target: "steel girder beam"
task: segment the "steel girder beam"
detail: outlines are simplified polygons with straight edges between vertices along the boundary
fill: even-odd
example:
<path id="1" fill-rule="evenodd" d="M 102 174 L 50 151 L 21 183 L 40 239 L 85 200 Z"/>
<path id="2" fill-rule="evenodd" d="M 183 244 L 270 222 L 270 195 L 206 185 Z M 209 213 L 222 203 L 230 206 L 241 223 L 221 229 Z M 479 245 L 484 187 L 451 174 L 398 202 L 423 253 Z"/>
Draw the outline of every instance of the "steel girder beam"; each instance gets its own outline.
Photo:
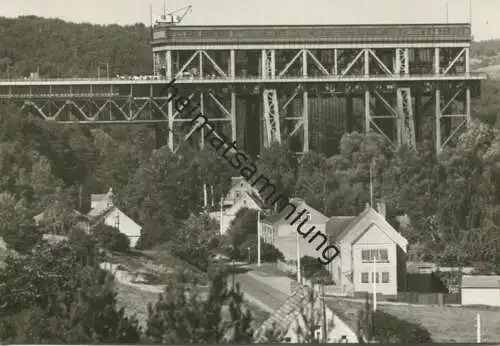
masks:
<path id="1" fill-rule="evenodd" d="M 264 138 L 264 146 L 269 147 L 274 142 L 281 143 L 281 138 L 279 109 L 277 93 L 275 89 L 263 89 L 263 100 Z M 275 78 L 276 67 L 275 62 L 275 50 L 262 50 L 262 54 L 261 58 L 262 62 L 262 69 L 261 74 L 266 78 Z"/>

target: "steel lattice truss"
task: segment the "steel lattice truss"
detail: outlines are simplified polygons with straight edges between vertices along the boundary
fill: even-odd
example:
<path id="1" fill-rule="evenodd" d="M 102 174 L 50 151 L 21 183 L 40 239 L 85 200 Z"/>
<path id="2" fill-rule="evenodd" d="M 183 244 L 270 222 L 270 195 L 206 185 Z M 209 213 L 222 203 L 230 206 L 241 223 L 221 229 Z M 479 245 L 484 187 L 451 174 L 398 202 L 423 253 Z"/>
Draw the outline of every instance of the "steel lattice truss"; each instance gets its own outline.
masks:
<path id="1" fill-rule="evenodd" d="M 258 95 L 262 101 L 261 114 L 251 114 L 247 116 L 259 117 L 264 145 L 287 138 L 296 137 L 302 140 L 302 152 L 309 151 L 310 123 L 316 119 L 309 109 L 310 100 L 317 95 L 328 95 L 333 98 L 353 97 L 361 103 L 365 111 L 360 116 L 362 131 L 377 131 L 395 146 L 404 144 L 415 148 L 419 131 L 416 121 L 429 114 L 433 120 L 433 134 L 437 152 L 443 149 L 470 120 L 471 85 L 481 79 L 470 74 L 468 48 L 457 47 L 428 49 L 429 66 L 422 64 L 422 72 L 412 65 L 419 53 L 413 48 L 363 48 L 359 46 L 325 49 L 262 49 L 243 63 L 237 59 L 237 50 L 213 50 L 177 51 L 167 50 L 154 52 L 154 71 L 165 73 L 166 80 L 175 77 L 184 97 L 192 99 L 211 120 L 222 123 L 228 136 L 237 141 L 237 122 L 241 121 L 237 112 L 237 97 L 244 95 Z M 168 101 L 170 95 L 161 95 L 165 81 L 88 80 L 84 81 L 56 81 L 44 83 L 16 81 L 12 82 L 0 82 L 0 99 L 19 105 L 20 109 L 50 121 L 88 123 L 165 123 L 169 131 L 168 145 L 173 149 L 178 145 L 174 142 L 185 136 L 180 130 L 189 119 L 179 115 L 172 103 Z M 347 112 L 347 117 L 355 116 Z"/>

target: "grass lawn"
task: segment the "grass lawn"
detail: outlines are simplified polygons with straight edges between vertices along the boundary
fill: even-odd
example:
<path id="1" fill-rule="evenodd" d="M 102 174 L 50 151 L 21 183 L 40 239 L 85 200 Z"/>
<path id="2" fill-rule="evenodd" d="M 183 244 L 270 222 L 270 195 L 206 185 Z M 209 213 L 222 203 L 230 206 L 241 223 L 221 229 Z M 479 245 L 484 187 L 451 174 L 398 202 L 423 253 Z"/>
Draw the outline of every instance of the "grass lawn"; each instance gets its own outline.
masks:
<path id="1" fill-rule="evenodd" d="M 147 318 L 147 309 L 148 303 L 154 304 L 158 298 L 158 294 L 141 290 L 137 288 L 115 282 L 117 294 L 118 307 L 124 307 L 127 315 L 131 315 L 136 314 L 137 319 L 139 320 L 139 324 L 144 328 L 146 324 Z"/>
<path id="2" fill-rule="evenodd" d="M 449 307 L 431 306 L 397 305 L 379 304 L 377 308 L 398 318 L 419 324 L 426 328 L 431 334 L 434 342 L 449 342 L 468 343 L 476 341 L 476 317 L 479 313 L 481 317 L 481 342 L 498 342 L 500 339 L 500 309 L 473 307 Z M 344 300 L 339 298 L 328 298 L 329 305 L 336 311 L 339 310 L 341 315 L 346 319 L 349 325 L 356 325 L 355 320 L 356 313 L 363 303 Z"/>
<path id="3" fill-rule="evenodd" d="M 127 315 L 131 315 L 136 314 L 140 324 L 143 329 L 145 328 L 147 319 L 147 307 L 148 303 L 154 304 L 158 298 L 158 294 L 141 290 L 137 288 L 122 284 L 116 283 L 118 305 L 125 308 Z M 245 305 L 251 312 L 253 319 L 253 323 L 252 327 L 255 329 L 268 318 L 269 314 L 263 311 L 255 305 L 248 303 Z M 223 318 L 229 318 L 229 313 L 225 308 L 223 311 Z"/>

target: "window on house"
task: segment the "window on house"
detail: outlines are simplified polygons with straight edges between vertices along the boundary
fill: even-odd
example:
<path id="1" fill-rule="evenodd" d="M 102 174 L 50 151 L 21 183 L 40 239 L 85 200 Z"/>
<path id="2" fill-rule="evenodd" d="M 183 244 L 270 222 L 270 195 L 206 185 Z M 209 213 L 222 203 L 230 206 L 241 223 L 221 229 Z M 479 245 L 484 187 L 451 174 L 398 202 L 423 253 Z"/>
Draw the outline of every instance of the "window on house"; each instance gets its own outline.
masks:
<path id="1" fill-rule="evenodd" d="M 361 282 L 364 283 L 369 283 L 369 273 L 365 272 L 364 272 L 362 273 L 361 274 Z"/>
<path id="2" fill-rule="evenodd" d="M 366 262 L 375 260 L 378 262 L 388 262 L 388 250 L 386 249 L 371 249 L 369 250 L 362 250 L 361 253 L 361 257 L 362 261 Z"/>
<path id="3" fill-rule="evenodd" d="M 377 272 L 375 277 L 376 279 L 376 283 L 379 283 L 379 273 Z M 374 275 L 372 274 L 374 274 L 372 271 L 371 276 L 371 281 L 373 284 L 374 280 Z"/>
<path id="4" fill-rule="evenodd" d="M 389 283 L 389 272 L 382 272 L 382 283 Z"/>

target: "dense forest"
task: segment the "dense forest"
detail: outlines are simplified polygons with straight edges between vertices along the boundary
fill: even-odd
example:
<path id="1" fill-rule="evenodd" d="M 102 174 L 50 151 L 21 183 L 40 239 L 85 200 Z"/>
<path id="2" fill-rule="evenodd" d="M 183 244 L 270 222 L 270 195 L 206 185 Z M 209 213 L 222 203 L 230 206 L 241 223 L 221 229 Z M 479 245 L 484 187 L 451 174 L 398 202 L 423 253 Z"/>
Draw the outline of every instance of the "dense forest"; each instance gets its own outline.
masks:
<path id="1" fill-rule="evenodd" d="M 234 172 L 211 148 L 200 151 L 187 145 L 174 154 L 166 147 L 157 148 L 153 130 L 146 126 L 83 127 L 55 124 L 20 115 L 16 109 L 1 107 L 0 115 L 0 235 L 18 256 L 10 259 L 0 274 L 8 286 L 0 286 L 0 297 L 15 295 L 15 300 L 0 298 L 0 338 L 14 342 L 135 342 L 141 338 L 136 322 L 124 316 L 122 311 L 116 308 L 113 293 L 97 264 L 97 254 L 86 251 L 93 246 L 74 230 L 73 209 L 88 212 L 90 193 L 102 193 L 113 187 L 119 207 L 143 226 L 142 249 L 163 243 L 172 243 L 187 257 L 198 257 L 194 264 L 205 261 L 212 247 L 213 227 L 197 216 L 203 208 L 203 184 L 213 185 L 216 200 L 226 193 Z M 446 148 L 438 157 L 431 143 L 422 143 L 416 152 L 404 147 L 394 152 L 380 135 L 354 133 L 339 135 L 339 153 L 310 152 L 299 162 L 285 144 L 273 146 L 261 153 L 257 163 L 260 171 L 273 178 L 279 191 L 299 197 L 328 216 L 358 214 L 369 200 L 369 167 L 374 164 L 374 197 L 387 203 L 388 220 L 409 240 L 411 259 L 429 260 L 448 265 L 474 265 L 482 271 L 500 273 L 500 133 L 496 127 L 499 104 L 499 85 L 489 82 L 483 89 L 483 99 L 474 103 L 474 122 L 453 147 Z M 37 69 L 45 76 L 95 76 L 98 64 L 110 63 L 112 74 L 151 74 L 151 54 L 149 46 L 149 30 L 144 24 L 125 27 L 67 23 L 60 20 L 29 17 L 14 19 L 0 18 L 0 74 L 7 76 L 24 76 Z M 165 331 L 165 316 L 162 311 L 178 303 L 189 282 L 183 280 L 170 296 L 160 298 L 156 306 L 151 308 L 147 337 L 149 341 L 195 342 L 222 341 L 229 328 L 212 325 L 199 334 L 184 330 Z M 248 317 L 239 310 L 241 295 L 236 291 L 226 292 L 220 288 L 224 279 L 214 276 L 212 294 L 201 306 L 188 300 L 182 307 L 186 316 L 218 315 L 223 301 L 232 301 L 233 342 L 248 342 Z M 70 236 L 71 244 L 53 249 L 40 244 L 41 234 L 51 231 L 35 226 L 33 216 L 46 211 L 52 224 L 59 225 L 58 232 Z M 39 319 L 47 326 L 61 324 L 58 334 L 50 335 L 34 322 Z M 109 330 L 100 329 L 93 321 L 102 318 L 111 320 Z M 29 277 L 54 270 L 54 275 L 30 283 Z M 410 223 L 399 224 L 395 217 L 407 214 Z M 193 329 L 209 322 L 201 318 L 193 322 Z M 87 306 L 103 306 L 94 315 Z M 83 311 L 81 319 L 74 318 L 77 311 Z M 74 287 L 85 287 L 76 294 Z"/>

